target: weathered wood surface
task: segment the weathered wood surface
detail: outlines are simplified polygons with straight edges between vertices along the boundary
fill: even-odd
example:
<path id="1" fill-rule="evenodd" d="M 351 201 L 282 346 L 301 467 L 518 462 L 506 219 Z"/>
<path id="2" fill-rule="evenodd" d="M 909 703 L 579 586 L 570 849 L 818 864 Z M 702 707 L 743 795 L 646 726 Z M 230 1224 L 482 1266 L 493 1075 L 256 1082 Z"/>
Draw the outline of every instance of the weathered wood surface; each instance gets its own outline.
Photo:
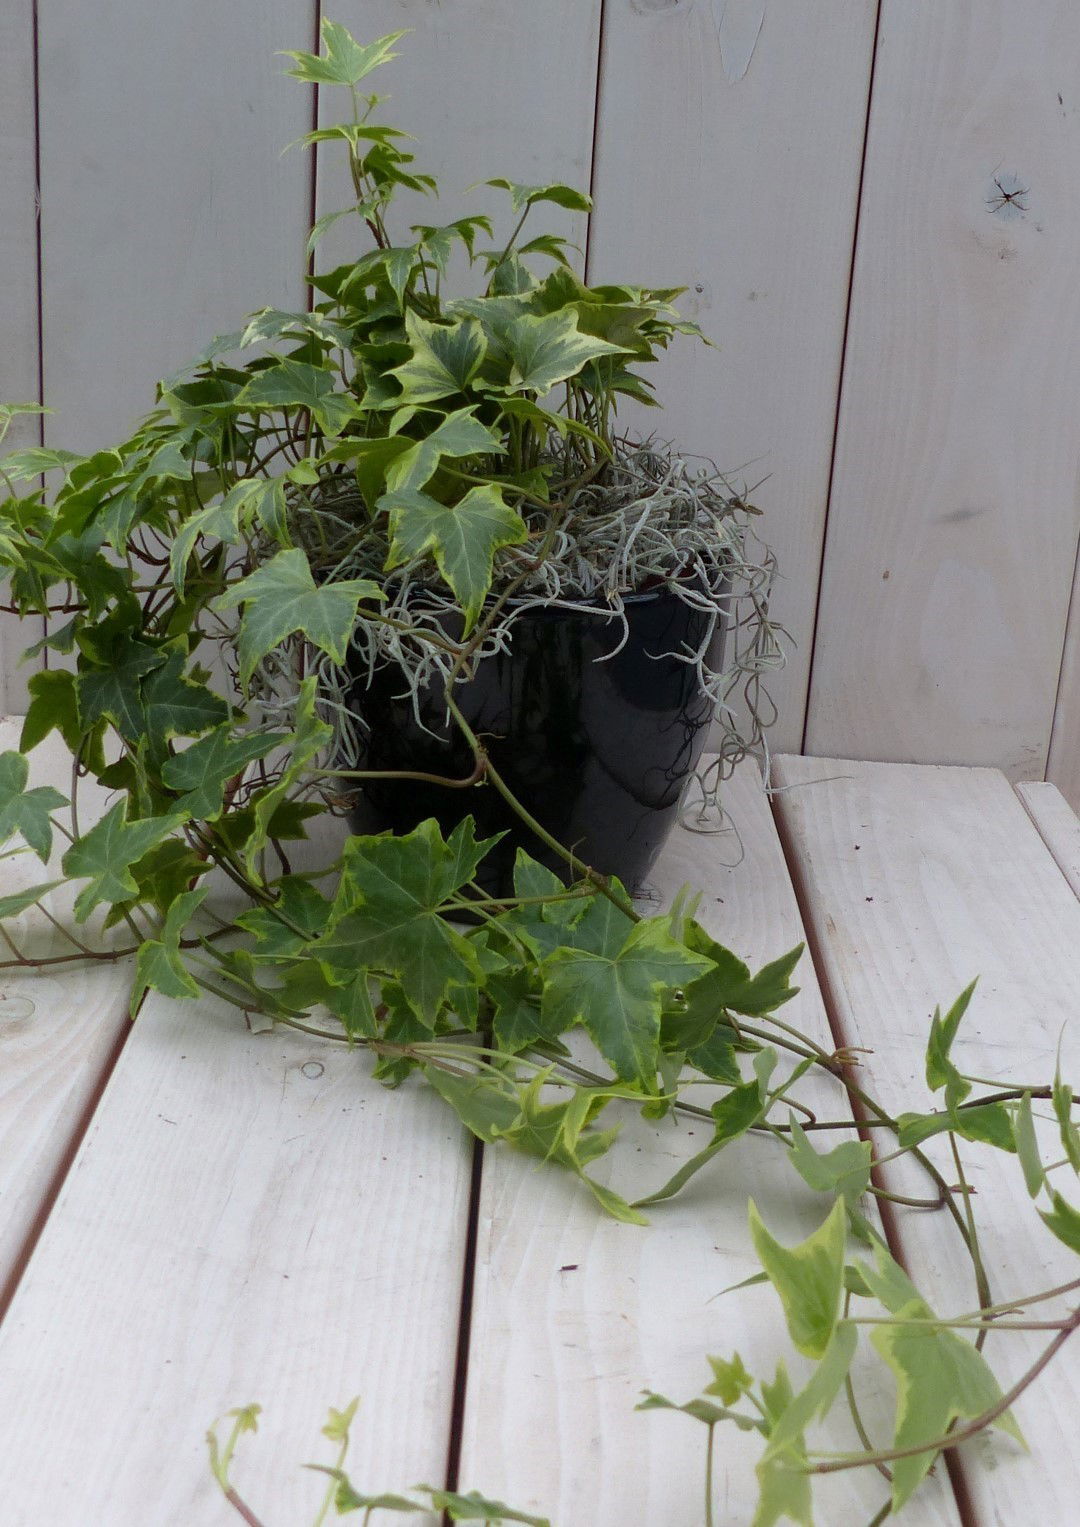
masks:
<path id="1" fill-rule="evenodd" d="M 1010 786 L 998 771 L 882 765 L 790 757 L 777 760 L 778 815 L 839 1041 L 870 1048 L 859 1060 L 868 1090 L 893 1110 L 941 1106 L 925 1088 L 923 1060 L 931 1010 L 949 1004 L 975 975 L 980 983 L 953 1050 L 958 1067 L 980 1077 L 1027 1084 L 1052 1079 L 1059 1037 L 1065 1033 L 1064 1066 L 1075 1071 L 1071 1029 L 1080 999 L 1080 906 Z M 1072 1521 L 1077 1483 L 1062 1462 L 1073 1455 L 1073 1420 L 1080 1397 L 1080 1370 L 1068 1350 L 1015 1409 L 1032 1449 L 1027 1455 L 1006 1438 L 980 1439 L 964 1448 L 962 1466 L 977 1522 Z M 1015 1158 L 965 1144 L 960 1154 L 975 1197 L 982 1251 L 997 1299 L 1012 1298 L 1056 1285 L 1075 1275 L 1075 1259 L 1038 1223 Z M 911 1273 L 942 1313 L 959 1314 L 976 1305 L 970 1264 L 946 1215 L 899 1208 L 895 1213 Z M 1018 1379 L 1050 1339 L 1046 1332 L 991 1335 L 986 1352 L 1006 1386 Z M 948 1153 L 930 1150 L 952 1183 L 958 1178 Z M 926 1194 L 926 1182 L 911 1174 L 906 1191 Z"/>
<path id="2" fill-rule="evenodd" d="M 33 0 L 11 0 L 0 9 L 0 274 L 0 404 L 39 402 L 38 269 L 36 161 L 37 155 Z M 25 708 L 25 670 L 19 666 L 19 656 L 36 638 L 16 618 L 0 613 L 0 713 Z M 39 443 L 40 419 L 30 416 L 16 420 L 0 451 Z M 0 599 L 7 596 L 0 581 Z"/>
<path id="3" fill-rule="evenodd" d="M 333 1462 L 331 1447 L 318 1435 L 329 1405 L 364 1396 L 350 1457 L 357 1486 L 373 1490 L 443 1477 L 449 1431 L 471 1155 L 462 1132 L 435 1095 L 408 1088 L 394 1096 L 369 1083 L 357 1053 L 295 1034 L 248 1035 L 239 1016 L 214 999 L 197 1004 L 146 1002 L 0 1332 L 0 1389 L 19 1403 L 0 1407 L 0 1462 L 6 1527 L 39 1527 L 44 1490 L 51 1527 L 181 1521 L 188 1527 L 217 1527 L 230 1513 L 207 1469 L 204 1432 L 227 1409 L 257 1400 L 264 1408 L 257 1437 L 247 1439 L 234 1473 L 240 1491 L 267 1521 L 304 1523 L 314 1514 L 326 1482 L 301 1467 L 307 1461 Z"/>
<path id="4" fill-rule="evenodd" d="M 653 1207 L 647 1229 L 624 1226 L 598 1215 L 590 1199 L 568 1178 L 504 1151 L 485 1151 L 461 1474 L 566 1527 L 664 1523 L 666 1527 L 699 1527 L 702 1518 L 704 1429 L 684 1417 L 633 1411 L 643 1387 L 657 1389 L 680 1402 L 698 1394 L 709 1377 L 704 1355 L 740 1352 L 752 1371 L 771 1374 L 787 1340 L 772 1290 L 759 1287 L 716 1295 L 759 1269 L 747 1231 L 747 1197 L 753 1195 L 765 1220 L 790 1242 L 811 1232 L 822 1218 L 822 1199 L 801 1186 L 774 1143 L 754 1138 L 730 1148 L 673 1201 Z M 740 864 L 737 840 L 677 830 L 660 863 L 656 883 L 666 900 L 686 881 L 705 890 L 700 915 L 711 931 L 756 967 L 803 939 L 800 916 L 756 769 L 747 765 L 731 786 L 728 807 L 746 850 Z M 708 1139 L 709 1124 L 667 1123 L 660 1129 L 629 1121 L 616 1153 L 624 1159 L 611 1184 L 632 1197 L 653 1191 Z M 716 1442 L 720 1524 L 741 1527 L 754 1515 L 756 1446 L 720 1427 Z M 869 1521 L 884 1501 L 882 1480 L 870 1470 L 836 1476 L 820 1489 L 819 1520 L 837 1524 Z M 797 975 L 803 989 L 783 1017 L 828 1044 L 828 1023 L 810 961 L 805 957 Z M 920 1523 L 958 1521 L 944 1472 L 920 1499 Z M 834 1112 L 841 1107 L 839 1089 L 829 1082 L 799 1090 Z M 829 1446 L 858 1446 L 838 1422 Z M 866 1393 L 870 1414 L 886 1413 L 886 1396 Z"/>
<path id="5" fill-rule="evenodd" d="M 313 29 L 311 0 L 194 0 L 182 6 L 148 6 L 135 0 L 112 0 L 89 13 L 75 0 L 59 0 L 40 7 L 41 160 L 45 399 L 56 412 L 46 426 L 49 443 L 94 450 L 122 436 L 154 403 L 154 384 L 195 356 L 213 335 L 237 329 L 248 312 L 267 304 L 292 310 L 305 305 L 304 249 L 311 198 L 311 165 L 298 150 L 281 159 L 281 150 L 311 124 L 309 92 L 284 76 L 279 48 L 310 47 Z"/>
<path id="6" fill-rule="evenodd" d="M 5 942 L 0 953 L 0 1314 L 49 1203 L 130 1026 L 128 1010 L 132 971 L 130 961 L 27 974 L 9 966 L 13 952 Z M 71 944 L 34 908 L 3 925 L 21 953 L 37 956 L 77 953 Z M 0 868 L 4 895 L 60 877 L 59 862 L 66 844 L 58 836 L 48 869 L 29 851 L 3 860 Z M 31 785 L 47 785 L 70 794 L 71 758 L 54 734 L 30 754 Z M 46 905 L 53 916 L 71 926 L 72 888 L 62 886 L 47 894 Z M 17 746 L 20 727 L 18 720 L 0 719 L 0 752 Z M 84 807 L 92 808 L 89 788 L 83 785 Z"/>
<path id="7" fill-rule="evenodd" d="M 1080 819 L 1054 784 L 1041 782 L 1018 784 L 1017 792 L 1024 806 L 1073 891 L 1080 897 Z"/>
<path id="8" fill-rule="evenodd" d="M 821 755 L 1000 765 L 1014 778 L 1041 777 L 1047 757 L 1078 536 L 1076 398 L 1080 383 L 1080 352 L 1065 339 L 1080 323 L 1075 253 L 1080 217 L 1074 192 L 1080 121 L 1075 90 L 1058 65 L 1080 49 L 1080 10 L 1066 0 L 988 0 L 976 7 L 883 1 L 807 732 L 808 751 Z M 1055 767 L 1076 788 L 1075 763 L 1064 749 Z M 1075 684 L 1062 690 L 1062 707 L 1075 710 Z M 1076 719 L 1065 723 L 1062 740 L 1076 737 Z"/>
<path id="9" fill-rule="evenodd" d="M 638 409 L 633 423 L 714 460 L 738 482 L 764 482 L 753 498 L 766 512 L 762 535 L 776 549 L 784 577 L 777 586 L 773 611 L 797 642 L 784 671 L 768 679 L 780 709 L 776 747 L 799 748 L 802 736 L 844 331 L 876 11 L 876 0 L 793 0 L 780 8 L 755 0 L 707 4 L 681 0 L 609 0 L 605 11 L 589 264 L 590 279 L 688 287 L 678 305 L 719 348 L 678 337 L 667 357 L 649 371 L 666 411 Z"/>

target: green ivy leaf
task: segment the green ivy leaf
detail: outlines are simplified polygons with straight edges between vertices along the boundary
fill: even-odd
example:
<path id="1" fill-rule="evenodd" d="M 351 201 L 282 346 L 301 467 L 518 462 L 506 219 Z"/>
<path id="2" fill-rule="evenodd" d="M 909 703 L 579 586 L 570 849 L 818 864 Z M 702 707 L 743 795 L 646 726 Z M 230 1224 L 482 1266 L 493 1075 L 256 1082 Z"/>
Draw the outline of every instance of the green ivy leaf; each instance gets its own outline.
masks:
<path id="1" fill-rule="evenodd" d="M 589 212 L 593 205 L 591 197 L 575 188 L 559 183 L 532 185 L 514 182 L 504 177 L 497 177 L 483 183 L 510 192 L 512 210 L 516 214 L 539 202 L 546 202 L 574 211 Z"/>
<path id="2" fill-rule="evenodd" d="M 829 1151 L 819 1154 L 813 1147 L 793 1113 L 789 1115 L 792 1163 L 805 1182 L 815 1191 L 842 1195 L 845 1201 L 853 1207 L 869 1187 L 873 1149 L 868 1141 L 845 1141 Z"/>
<path id="3" fill-rule="evenodd" d="M 935 1008 L 926 1055 L 926 1081 L 931 1090 L 946 1089 L 946 1100 L 950 1108 L 954 1108 L 965 1099 L 971 1090 L 971 1085 L 956 1068 L 950 1057 L 950 1051 L 961 1021 L 970 1003 L 977 981 L 973 981 L 961 994 L 943 1018 L 939 1008 Z"/>
<path id="4" fill-rule="evenodd" d="M 1050 1211 L 1039 1211 L 1044 1222 L 1056 1237 L 1074 1252 L 1080 1254 L 1080 1212 L 1055 1190 L 1051 1190 L 1052 1207 Z"/>
<path id="5" fill-rule="evenodd" d="M 354 973 L 359 969 L 380 971 L 397 979 L 412 1010 L 430 1028 L 453 986 L 481 980 L 482 971 L 472 945 L 438 911 L 449 896 L 471 878 L 494 840 L 476 843 L 472 818 L 464 819 L 445 842 L 434 819 L 427 819 L 409 834 L 398 836 L 353 837 L 346 846 L 334 924 L 313 946 L 314 953 L 331 968 Z"/>
<path id="6" fill-rule="evenodd" d="M 647 1207 L 675 1196 L 696 1173 L 733 1141 L 742 1137 L 764 1117 L 769 1104 L 767 1084 L 757 1077 L 753 1082 L 739 1084 L 711 1106 L 715 1124 L 713 1136 L 708 1145 L 685 1162 L 660 1189 L 647 1197 L 636 1201 L 636 1207 Z M 775 1057 L 775 1052 L 764 1052 Z"/>
<path id="7" fill-rule="evenodd" d="M 806 1427 L 829 1411 L 849 1371 L 857 1348 L 858 1333 L 854 1325 L 842 1324 L 836 1328 L 816 1370 L 802 1390 L 793 1395 L 782 1365 L 774 1386 L 761 1386 L 768 1413 L 768 1444 L 756 1470 L 761 1492 L 751 1527 L 773 1527 L 786 1518 L 805 1527 L 813 1527 L 811 1483 L 805 1441 Z"/>
<path id="8" fill-rule="evenodd" d="M 275 783 L 256 795 L 253 804 L 253 818 L 242 841 L 242 855 L 249 872 L 255 873 L 259 856 L 271 838 L 286 836 L 289 830 L 293 836 L 304 836 L 288 827 L 287 814 L 319 812 L 319 806 L 288 800 L 288 795 L 303 779 L 316 756 L 332 741 L 333 729 L 319 718 L 316 711 L 317 683 L 313 676 L 302 681 L 293 712 L 294 730 L 288 757 Z M 222 823 L 236 819 L 237 813 L 231 812 L 223 815 Z"/>
<path id="9" fill-rule="evenodd" d="M 248 683 L 259 661 L 293 634 L 302 633 L 305 638 L 340 664 L 345 661 L 349 638 L 355 625 L 358 605 L 362 599 L 382 599 L 382 592 L 371 580 L 361 579 L 315 584 L 305 553 L 299 549 L 282 550 L 268 562 L 234 584 L 214 601 L 213 607 L 222 611 L 244 605 L 237 643 L 241 679 Z"/>
<path id="10" fill-rule="evenodd" d="M 165 662 L 166 654 L 160 649 L 134 638 L 130 631 L 84 632 L 83 646 L 90 646 L 90 637 L 94 638 L 92 651 L 94 660 L 108 665 L 83 668 L 76 679 L 79 712 L 83 728 L 89 729 L 103 719 L 109 720 L 127 742 L 137 742 L 147 727 L 141 684 L 142 679 Z"/>
<path id="11" fill-rule="evenodd" d="M 1072 1169 L 1080 1174 L 1080 1133 L 1072 1118 L 1073 1093 L 1072 1088 L 1064 1083 L 1061 1075 L 1059 1058 L 1052 1087 L 1052 1103 L 1066 1157 Z"/>
<path id="12" fill-rule="evenodd" d="M 289 75 L 307 83 L 355 85 L 380 65 L 397 56 L 392 50 L 395 43 L 407 34 L 407 30 L 388 34 L 365 46 L 358 44 L 344 26 L 324 18 L 320 29 L 323 48 L 321 56 L 302 51 L 284 50 L 284 55 L 296 60 L 296 67 L 286 71 Z"/>
<path id="13" fill-rule="evenodd" d="M 481 1521 L 487 1523 L 500 1523 L 507 1522 L 527 1524 L 531 1527 L 551 1527 L 548 1519 L 522 1513 L 500 1501 L 486 1498 L 475 1492 L 465 1495 L 427 1486 L 420 1486 L 430 1497 L 433 1510 L 446 1512 L 451 1521 Z"/>
<path id="14" fill-rule="evenodd" d="M 582 949 L 558 948 L 545 959 L 542 1011 L 545 1022 L 560 1033 L 579 1022 L 584 1024 L 599 1049 L 621 1079 L 639 1082 L 647 1092 L 655 1092 L 659 1052 L 661 1006 L 665 996 L 704 971 L 709 963 L 669 937 L 667 919 L 657 917 L 634 925 L 614 957 Z"/>
<path id="15" fill-rule="evenodd" d="M 413 355 L 388 373 L 399 381 L 402 391 L 401 401 L 413 404 L 433 401 L 464 392 L 480 368 L 486 352 L 486 341 L 479 323 L 470 317 L 448 324 L 435 324 L 421 318 L 410 309 L 406 314 L 406 331 Z"/>
<path id="16" fill-rule="evenodd" d="M 167 997 L 178 1000 L 198 998 L 201 990 L 184 964 L 180 942 L 188 923 L 209 892 L 206 886 L 183 893 L 170 905 L 159 940 L 145 940 L 137 952 L 135 978 L 130 1001 L 130 1013 L 135 1017 L 147 990 L 152 988 Z"/>
<path id="17" fill-rule="evenodd" d="M 804 946 L 800 944 L 783 956 L 769 963 L 753 976 L 745 963 L 717 941 L 697 921 L 689 921 L 684 938 L 689 948 L 707 957 L 712 964 L 706 975 L 686 989 L 687 1014 L 698 1014 L 704 1019 L 716 1019 L 725 1010 L 749 1016 L 765 1016 L 795 996 L 800 988 L 790 985 L 790 976 L 802 955 Z"/>
<path id="18" fill-rule="evenodd" d="M 1031 1095 L 1026 1091 L 1017 1106 L 1013 1119 L 1014 1146 L 1019 1158 L 1028 1193 L 1033 1199 L 1039 1195 L 1046 1180 L 1034 1124 Z"/>
<path id="19" fill-rule="evenodd" d="M 475 624 L 491 585 L 494 551 L 527 540 L 528 532 L 519 514 L 504 502 L 500 488 L 483 484 L 470 490 L 456 505 L 444 505 L 420 491 L 390 492 L 379 501 L 379 507 L 389 509 L 391 544 L 386 566 L 388 570 L 431 552 L 442 575 L 464 609 L 466 635 Z"/>
<path id="20" fill-rule="evenodd" d="M 792 1340 L 797 1350 L 814 1359 L 823 1358 L 836 1326 L 843 1286 L 846 1221 L 844 1202 L 838 1200 L 821 1226 L 800 1244 L 790 1248 L 783 1246 L 769 1234 L 752 1199 L 749 1203 L 751 1237 L 758 1255 L 781 1300 Z"/>
<path id="21" fill-rule="evenodd" d="M 897 1406 L 893 1446 L 900 1448 L 915 1447 L 944 1435 L 957 1419 L 974 1419 L 1001 1399 L 1001 1389 L 985 1360 L 972 1344 L 947 1327 L 899 1324 L 875 1327 L 870 1340 L 897 1378 Z M 934 1312 L 883 1246 L 877 1244 L 874 1264 L 860 1264 L 858 1269 L 886 1310 L 900 1319 L 934 1320 Z M 935 1453 L 928 1451 L 893 1462 L 893 1509 L 898 1512 L 933 1465 Z M 1010 1412 L 1006 1412 L 993 1423 L 1022 1442 L 1022 1435 Z"/>
<path id="22" fill-rule="evenodd" d="M 407 448 L 391 462 L 386 471 L 386 483 L 390 493 L 406 493 L 423 488 L 435 473 L 442 458 L 459 458 L 480 454 L 506 454 L 500 436 L 475 418 L 475 408 L 459 410 L 446 416 L 418 442 L 407 442 Z"/>
<path id="23" fill-rule="evenodd" d="M 0 920 L 14 917 L 39 901 L 43 896 L 63 883 L 62 881 L 51 881 L 0 897 Z"/>
<path id="24" fill-rule="evenodd" d="M 8 751 L 0 754 L 0 842 L 5 842 L 18 833 L 43 863 L 47 862 L 52 849 L 52 832 L 51 813 L 68 803 L 66 798 L 50 786 L 40 786 L 28 789 L 29 762 L 20 752 Z"/>
<path id="25" fill-rule="evenodd" d="M 243 772 L 249 763 L 264 757 L 273 749 L 289 741 L 286 733 L 254 733 L 232 738 L 230 725 L 226 724 L 218 727 L 181 753 L 167 759 L 161 770 L 163 782 L 172 789 L 186 793 L 180 806 L 196 820 L 214 821 L 223 811 L 225 786 Z"/>
<path id="26" fill-rule="evenodd" d="M 927 1114 L 905 1113 L 898 1117 L 900 1146 L 906 1150 L 940 1133 L 948 1131 L 970 1141 L 992 1145 L 1001 1150 L 1012 1152 L 1016 1149 L 1011 1115 L 1005 1104 L 998 1102 L 963 1108 L 958 1107 L 948 1112 Z"/>
<path id="27" fill-rule="evenodd" d="M 68 848 L 62 859 L 62 868 L 66 876 L 75 879 L 88 878 L 89 884 L 79 893 L 74 905 L 76 919 L 81 922 L 102 902 L 119 902 L 137 894 L 138 887 L 130 868 L 153 847 L 174 832 L 184 819 L 182 814 L 158 817 L 127 823 L 127 801 L 122 799 L 87 833 Z"/>
<path id="28" fill-rule="evenodd" d="M 142 682 L 146 736 L 155 750 L 162 750 L 165 743 L 174 738 L 198 736 L 228 719 L 230 712 L 229 704 L 205 685 L 189 678 L 185 673 L 187 658 L 183 647 L 174 645 L 162 666 L 152 671 Z"/>
<path id="29" fill-rule="evenodd" d="M 256 374 L 236 396 L 235 405 L 254 411 L 265 409 L 275 411 L 296 407 L 308 410 L 326 436 L 337 437 L 358 414 L 355 398 L 337 389 L 333 374 L 328 370 L 291 359 L 284 359 Z"/>
<path id="30" fill-rule="evenodd" d="M 577 375 L 586 363 L 602 355 L 622 353 L 622 347 L 580 331 L 574 311 L 563 311 L 540 316 L 525 315 L 511 322 L 505 330 L 505 342 L 512 361 L 509 391 L 527 390 L 543 396 L 559 383 Z"/>

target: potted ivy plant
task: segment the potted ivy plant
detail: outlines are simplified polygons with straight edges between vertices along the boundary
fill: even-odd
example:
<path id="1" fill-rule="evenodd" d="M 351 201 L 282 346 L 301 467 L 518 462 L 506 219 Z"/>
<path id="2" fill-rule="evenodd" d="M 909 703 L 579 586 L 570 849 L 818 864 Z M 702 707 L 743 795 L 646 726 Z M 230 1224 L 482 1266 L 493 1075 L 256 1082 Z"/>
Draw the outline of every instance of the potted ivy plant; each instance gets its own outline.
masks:
<path id="1" fill-rule="evenodd" d="M 587 212 L 590 198 L 569 186 L 492 181 L 509 195 L 514 231 L 496 247 L 485 215 L 404 229 L 394 201 L 401 191 L 434 193 L 435 180 L 417 170 L 402 132 L 377 120 L 378 96 L 359 97 L 360 82 L 391 57 L 400 32 L 361 47 L 339 25 L 325 24 L 323 54 L 291 54 L 298 80 L 339 87 L 350 115 L 305 137 L 346 154 L 355 202 L 320 219 L 311 232 L 312 251 L 330 226 L 349 218 L 359 233 L 357 259 L 314 275 L 311 312 L 262 311 L 161 387 L 160 408 L 125 445 L 74 464 L 58 497 L 58 526 L 78 531 L 91 520 L 118 555 L 137 555 L 163 491 L 183 500 L 183 520 L 158 526 L 169 546 L 149 607 L 169 602 L 231 678 L 234 697 L 291 732 L 300 685 L 314 677 L 319 715 L 333 726 L 334 776 L 324 776 L 324 799 L 350 808 L 357 831 L 409 831 L 431 816 L 448 832 L 468 814 L 486 834 L 504 834 L 482 868 L 487 887 L 508 892 L 518 845 L 557 871 L 565 861 L 549 839 L 573 847 L 581 862 L 639 888 L 670 829 L 717 712 L 743 668 L 755 673 L 776 654 L 766 608 L 771 565 L 750 553 L 750 506 L 710 469 L 618 429 L 619 400 L 653 401 L 643 370 L 676 334 L 699 332 L 670 306 L 677 291 L 582 283 L 562 239 L 528 226 L 547 205 Z"/>
<path id="2" fill-rule="evenodd" d="M 580 283 L 550 233 L 523 239 L 523 221 L 537 205 L 588 207 L 570 187 L 503 184 L 518 216 L 510 241 L 488 250 L 483 216 L 390 234 L 394 193 L 434 189 L 356 87 L 391 54 L 396 35 L 363 47 L 327 20 L 321 55 L 292 54 L 299 79 L 345 87 L 353 113 L 309 138 L 345 146 L 356 200 L 312 229 L 313 245 L 339 215 L 358 218 L 375 246 L 347 265 L 316 275 L 310 312 L 264 310 L 161 386 L 157 408 L 126 441 L 85 457 L 37 447 L 0 459 L 0 558 L 17 612 L 50 621 L 43 647 L 61 659 L 34 672 L 19 750 L 0 754 L 0 848 L 37 855 L 50 878 L 0 895 L 4 965 L 29 969 L 134 955 L 133 1013 L 148 989 L 178 1001 L 213 992 L 258 1026 L 280 1024 L 356 1046 L 391 1085 L 419 1073 L 479 1140 L 513 1146 L 573 1175 L 607 1212 L 630 1222 L 674 1195 L 734 1140 L 758 1131 L 833 1208 L 802 1247 L 784 1247 L 749 1206 L 749 1233 L 798 1351 L 818 1363 L 802 1390 L 715 1357 L 706 1395 L 682 1405 L 651 1394 L 643 1406 L 682 1409 L 707 1427 L 705 1521 L 712 1521 L 711 1446 L 719 1422 L 762 1435 L 758 1521 L 811 1523 L 811 1476 L 839 1468 L 896 1465 L 880 1521 L 903 1506 L 940 1453 L 990 1426 L 1013 1426 L 1007 1407 L 1080 1326 L 1075 1308 L 1021 1381 L 1004 1395 L 978 1349 L 987 1330 L 1004 1328 L 980 1259 L 972 1210 L 921 1149 L 937 1133 L 1015 1155 L 1047 1231 L 1080 1252 L 1080 1216 L 1048 1176 L 1080 1158 L 1073 1094 L 1063 1081 L 985 1092 L 949 1058 L 972 988 L 930 1025 L 926 1075 L 946 1109 L 893 1115 L 858 1086 L 849 1063 L 774 1015 L 791 996 L 798 948 L 753 973 L 698 922 L 692 894 L 645 916 L 627 892 L 659 841 L 655 831 L 618 862 L 625 833 L 562 812 L 561 795 L 588 801 L 592 769 L 665 824 L 703 741 L 702 710 L 776 659 L 765 603 L 772 564 L 751 554 L 749 506 L 715 477 L 653 442 L 632 442 L 615 426 L 616 401 L 650 394 L 641 370 L 682 328 L 667 292 Z M 979 1312 L 937 1320 L 865 1211 L 865 1196 L 880 1194 L 867 1139 L 816 1149 L 808 1129 L 850 1129 L 849 1118 L 820 1121 L 795 1094 L 805 1072 L 820 1071 L 921 1167 L 936 1197 L 913 1202 L 948 1216 L 973 1263 Z M 893 1446 L 811 1463 L 805 1430 L 842 1392 L 860 1341 L 851 1299 L 883 1312 L 864 1319 L 920 1338 L 876 1343 L 900 1388 Z M 619 1133 L 600 1122 L 626 1107 L 706 1121 L 712 1136 L 667 1182 L 631 1203 L 593 1173 Z M 30 782 L 27 753 L 56 729 L 73 754 L 71 797 Z M 1065 1158 L 1044 1168 L 1032 1120 L 1032 1097 L 1051 1102 Z M 30 947 L 16 920 L 38 905 L 65 949 Z M 58 873 L 77 884 L 74 932 L 46 910 Z M 366 1505 L 338 1466 L 321 1516 Z M 473 296 L 444 293 L 456 251 L 483 280 Z M 79 787 L 89 775 L 112 794 L 103 816 L 79 811 Z M 397 831 L 324 832 L 329 808 Z M 440 1507 L 474 1516 L 478 1498 L 427 1493 Z M 906 1394 L 934 1395 L 914 1436 Z M 228 1462 L 248 1409 L 214 1467 L 229 1499 Z M 528 778 L 528 760 L 544 757 L 554 783 Z M 491 1502 L 490 1520 L 535 1520 Z M 726 622 L 730 647 L 722 670 L 714 637 Z M 754 738 L 745 737 L 729 726 L 723 758 Z M 503 820 L 520 823 L 524 837 L 499 838 Z M 0 405 L 0 438 L 19 409 Z"/>

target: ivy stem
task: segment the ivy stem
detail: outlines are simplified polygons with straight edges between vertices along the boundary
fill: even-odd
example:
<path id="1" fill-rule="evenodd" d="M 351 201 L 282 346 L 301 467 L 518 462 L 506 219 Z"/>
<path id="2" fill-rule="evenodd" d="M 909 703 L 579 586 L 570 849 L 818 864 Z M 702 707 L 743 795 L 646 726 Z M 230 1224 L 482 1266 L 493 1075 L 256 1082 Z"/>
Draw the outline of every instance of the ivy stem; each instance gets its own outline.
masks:
<path id="1" fill-rule="evenodd" d="M 936 1453 L 953 1448 L 975 1436 L 1007 1411 L 1031 1383 L 1035 1381 L 1080 1324 L 1080 1305 L 1067 1319 L 1054 1338 L 1015 1384 L 993 1405 L 965 1425 L 928 1442 L 903 1448 L 888 1449 L 860 1455 L 843 1455 L 810 1465 L 806 1472 L 817 1474 L 835 1473 L 880 1462 L 891 1462 L 929 1452 Z"/>

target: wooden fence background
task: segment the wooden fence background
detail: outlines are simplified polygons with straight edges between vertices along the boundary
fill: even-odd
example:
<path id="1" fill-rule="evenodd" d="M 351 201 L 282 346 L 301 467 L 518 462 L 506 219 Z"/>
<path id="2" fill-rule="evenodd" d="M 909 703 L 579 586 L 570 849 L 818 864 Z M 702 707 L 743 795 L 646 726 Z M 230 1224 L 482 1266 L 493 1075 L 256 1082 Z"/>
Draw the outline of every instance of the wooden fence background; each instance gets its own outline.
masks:
<path id="1" fill-rule="evenodd" d="M 1080 7 L 1063 0 L 464 0 L 338 0 L 329 14 L 365 39 L 406 26 L 414 33 L 379 84 L 393 95 L 392 118 L 417 134 L 451 217 L 468 184 L 500 172 L 525 181 L 557 177 L 591 189 L 597 207 L 588 230 L 576 223 L 590 278 L 687 285 L 685 306 L 721 348 L 684 344 L 663 364 L 664 432 L 751 480 L 769 474 L 757 495 L 784 573 L 776 609 L 797 643 L 777 686 L 779 747 L 823 755 L 1000 765 L 1016 778 L 1051 777 L 1080 805 L 1080 596 L 1074 596 L 1080 521 Z M 275 49 L 313 46 L 320 0 L 5 0 L 0 12 L 0 399 L 45 400 L 44 439 L 78 449 L 108 442 L 151 405 L 153 383 L 253 307 L 304 305 L 303 247 L 310 214 L 340 201 L 331 158 L 279 151 L 312 123 L 313 95 L 284 76 Z M 27 631 L 4 627 L 5 708 L 21 708 Z"/>

